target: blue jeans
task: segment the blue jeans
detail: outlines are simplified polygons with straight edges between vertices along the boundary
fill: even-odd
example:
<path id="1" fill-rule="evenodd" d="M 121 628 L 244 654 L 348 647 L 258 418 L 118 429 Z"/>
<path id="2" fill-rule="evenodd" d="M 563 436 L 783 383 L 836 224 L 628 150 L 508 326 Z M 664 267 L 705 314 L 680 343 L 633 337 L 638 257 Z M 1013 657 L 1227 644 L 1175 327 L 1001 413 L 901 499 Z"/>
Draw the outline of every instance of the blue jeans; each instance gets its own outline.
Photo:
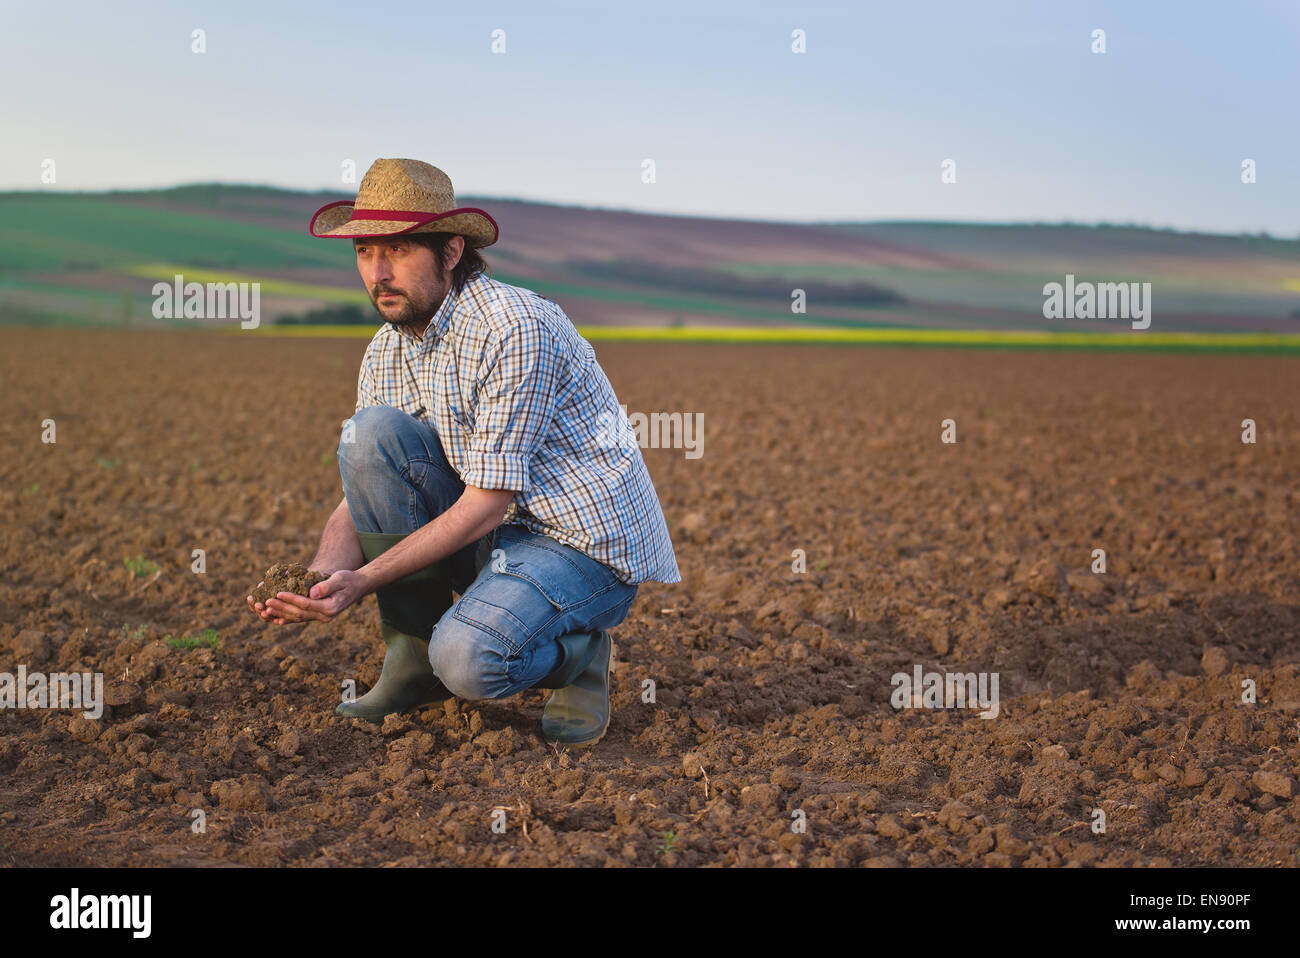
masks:
<path id="1" fill-rule="evenodd" d="M 557 666 L 561 650 L 556 638 L 567 633 L 613 628 L 625 619 L 639 586 L 622 582 L 608 566 L 567 545 L 515 523 L 501 526 L 450 556 L 452 587 L 459 597 L 438 621 L 429 640 L 429 659 L 434 672 L 455 696 L 466 699 L 498 699 L 527 689 L 546 677 Z M 411 534 L 447 510 L 466 488 L 446 457 L 436 429 L 391 406 L 372 406 L 353 414 L 353 442 L 340 442 L 338 454 L 343 490 L 355 528 L 361 532 Z"/>

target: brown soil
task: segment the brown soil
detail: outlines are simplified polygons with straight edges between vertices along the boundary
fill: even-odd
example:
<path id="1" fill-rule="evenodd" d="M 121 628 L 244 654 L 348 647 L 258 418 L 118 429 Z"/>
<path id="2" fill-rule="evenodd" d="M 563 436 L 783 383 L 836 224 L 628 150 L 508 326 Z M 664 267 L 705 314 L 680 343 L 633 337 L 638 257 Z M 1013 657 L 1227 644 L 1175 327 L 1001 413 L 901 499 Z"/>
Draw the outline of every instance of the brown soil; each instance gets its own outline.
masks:
<path id="1" fill-rule="evenodd" d="M 262 579 L 250 593 L 255 602 L 263 602 L 283 591 L 307 597 L 312 586 L 328 578 L 323 573 L 308 570 L 304 565 L 297 563 L 277 563 L 268 568 Z"/>
<path id="2" fill-rule="evenodd" d="M 382 654 L 373 599 L 328 624 L 265 625 L 246 608 L 247 570 L 272 555 L 307 557 L 340 494 L 333 454 L 339 422 L 351 412 L 362 342 L 5 330 L 0 358 L 4 403 L 0 501 L 6 515 L 0 567 L 0 670 L 103 671 L 107 706 L 98 722 L 71 710 L 0 712 L 0 864 L 241 864 L 1296 865 L 1300 835 L 1300 554 L 1300 363 L 1284 358 L 597 344 L 599 358 L 629 411 L 703 412 L 704 456 L 688 460 L 680 449 L 645 450 L 677 546 L 682 585 L 647 584 L 621 627 L 611 731 L 590 751 L 558 754 L 540 736 L 541 691 L 494 703 L 451 702 L 376 726 L 335 716 L 341 681 L 375 682 Z M 998 672 L 1001 710 L 990 720 L 971 709 L 894 709 L 891 675 L 923 671 Z M 216 628 L 221 644 L 179 653 L 161 639 Z M 133 575 L 124 559 L 155 561 L 159 574 Z M 957 444 L 940 443 L 942 419 L 956 420 Z M 1257 421 L 1258 443 L 1240 442 L 1242 419 Z M 44 418 L 57 420 L 57 444 L 39 441 Z M 266 407 L 294 429 L 266 431 Z M 1092 574 L 1093 549 L 1106 550 L 1106 574 Z M 794 550 L 806 551 L 806 573 L 792 570 Z M 194 549 L 205 550 L 206 572 L 193 572 Z M 1094 809 L 1105 812 L 1106 832 L 1093 833 Z"/>

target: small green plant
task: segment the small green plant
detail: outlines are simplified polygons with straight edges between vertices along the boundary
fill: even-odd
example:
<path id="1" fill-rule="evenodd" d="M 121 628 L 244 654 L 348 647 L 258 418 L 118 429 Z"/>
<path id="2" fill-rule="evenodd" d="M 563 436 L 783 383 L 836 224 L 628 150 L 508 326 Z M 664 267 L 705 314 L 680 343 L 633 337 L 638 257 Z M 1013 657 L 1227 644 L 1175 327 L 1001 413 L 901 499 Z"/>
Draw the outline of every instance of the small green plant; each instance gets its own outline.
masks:
<path id="1" fill-rule="evenodd" d="M 228 481 L 230 477 L 230 472 L 227 470 L 222 470 L 217 477 L 217 483 L 224 483 Z"/>
<path id="2" fill-rule="evenodd" d="M 97 465 L 106 470 L 113 470 L 120 464 L 120 460 L 109 459 L 101 457 L 96 458 Z"/>
<path id="3" fill-rule="evenodd" d="M 39 482 L 36 482 L 31 485 L 25 488 L 24 492 L 31 493 L 35 493 L 39 491 L 40 486 Z"/>
<path id="4" fill-rule="evenodd" d="M 665 855 L 670 853 L 674 850 L 673 846 L 676 836 L 674 831 L 665 831 L 663 841 L 660 848 L 656 850 L 656 855 Z"/>
<path id="5" fill-rule="evenodd" d="M 133 577 L 138 578 L 154 574 L 159 570 L 159 566 L 155 563 L 140 556 L 132 558 L 128 558 L 124 560 L 125 567 L 132 573 Z"/>
<path id="6" fill-rule="evenodd" d="M 816 562 L 815 568 L 819 571 L 825 570 L 828 566 L 828 560 L 823 559 Z"/>
<path id="7" fill-rule="evenodd" d="M 220 645 L 217 631 L 212 628 L 208 628 L 200 635 L 189 635 L 177 638 L 169 634 L 164 637 L 164 642 L 172 648 L 178 650 L 189 650 L 205 646 L 214 650 Z"/>
<path id="8" fill-rule="evenodd" d="M 138 640 L 142 638 L 147 630 L 146 626 L 142 624 L 133 629 L 124 624 L 121 628 L 121 634 L 125 639 Z"/>
<path id="9" fill-rule="evenodd" d="M 337 461 L 337 454 L 333 452 L 323 452 L 320 457 L 320 461 L 322 465 L 334 465 Z"/>
<path id="10" fill-rule="evenodd" d="M 191 464 L 191 471 L 198 471 L 200 467 L 200 462 L 198 459 L 194 459 Z"/>

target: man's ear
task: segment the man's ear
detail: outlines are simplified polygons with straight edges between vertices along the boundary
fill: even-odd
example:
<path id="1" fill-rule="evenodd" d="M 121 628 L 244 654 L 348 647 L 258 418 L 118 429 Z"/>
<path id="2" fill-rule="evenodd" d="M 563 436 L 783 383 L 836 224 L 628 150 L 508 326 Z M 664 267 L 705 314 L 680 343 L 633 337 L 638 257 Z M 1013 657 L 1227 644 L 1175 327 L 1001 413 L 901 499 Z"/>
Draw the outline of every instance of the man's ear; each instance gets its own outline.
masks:
<path id="1" fill-rule="evenodd" d="M 445 248 L 445 256 L 447 261 L 444 268 L 448 270 L 454 270 L 464 252 L 465 244 L 465 239 L 462 235 L 456 234 L 450 238 Z"/>

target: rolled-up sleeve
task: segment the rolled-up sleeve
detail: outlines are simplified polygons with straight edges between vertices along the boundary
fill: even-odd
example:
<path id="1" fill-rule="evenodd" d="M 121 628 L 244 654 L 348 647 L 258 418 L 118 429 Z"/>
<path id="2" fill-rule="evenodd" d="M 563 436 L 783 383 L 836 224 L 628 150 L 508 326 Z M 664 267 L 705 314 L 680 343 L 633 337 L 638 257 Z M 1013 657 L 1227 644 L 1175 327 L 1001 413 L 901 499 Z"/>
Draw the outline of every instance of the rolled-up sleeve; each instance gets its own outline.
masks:
<path id="1" fill-rule="evenodd" d="M 461 478 L 466 485 L 487 489 L 510 490 L 526 493 L 530 487 L 530 462 L 545 441 L 555 413 L 562 366 L 558 342 L 541 322 L 521 321 L 490 334 L 486 343 L 476 392 L 475 428 L 469 442 Z"/>

